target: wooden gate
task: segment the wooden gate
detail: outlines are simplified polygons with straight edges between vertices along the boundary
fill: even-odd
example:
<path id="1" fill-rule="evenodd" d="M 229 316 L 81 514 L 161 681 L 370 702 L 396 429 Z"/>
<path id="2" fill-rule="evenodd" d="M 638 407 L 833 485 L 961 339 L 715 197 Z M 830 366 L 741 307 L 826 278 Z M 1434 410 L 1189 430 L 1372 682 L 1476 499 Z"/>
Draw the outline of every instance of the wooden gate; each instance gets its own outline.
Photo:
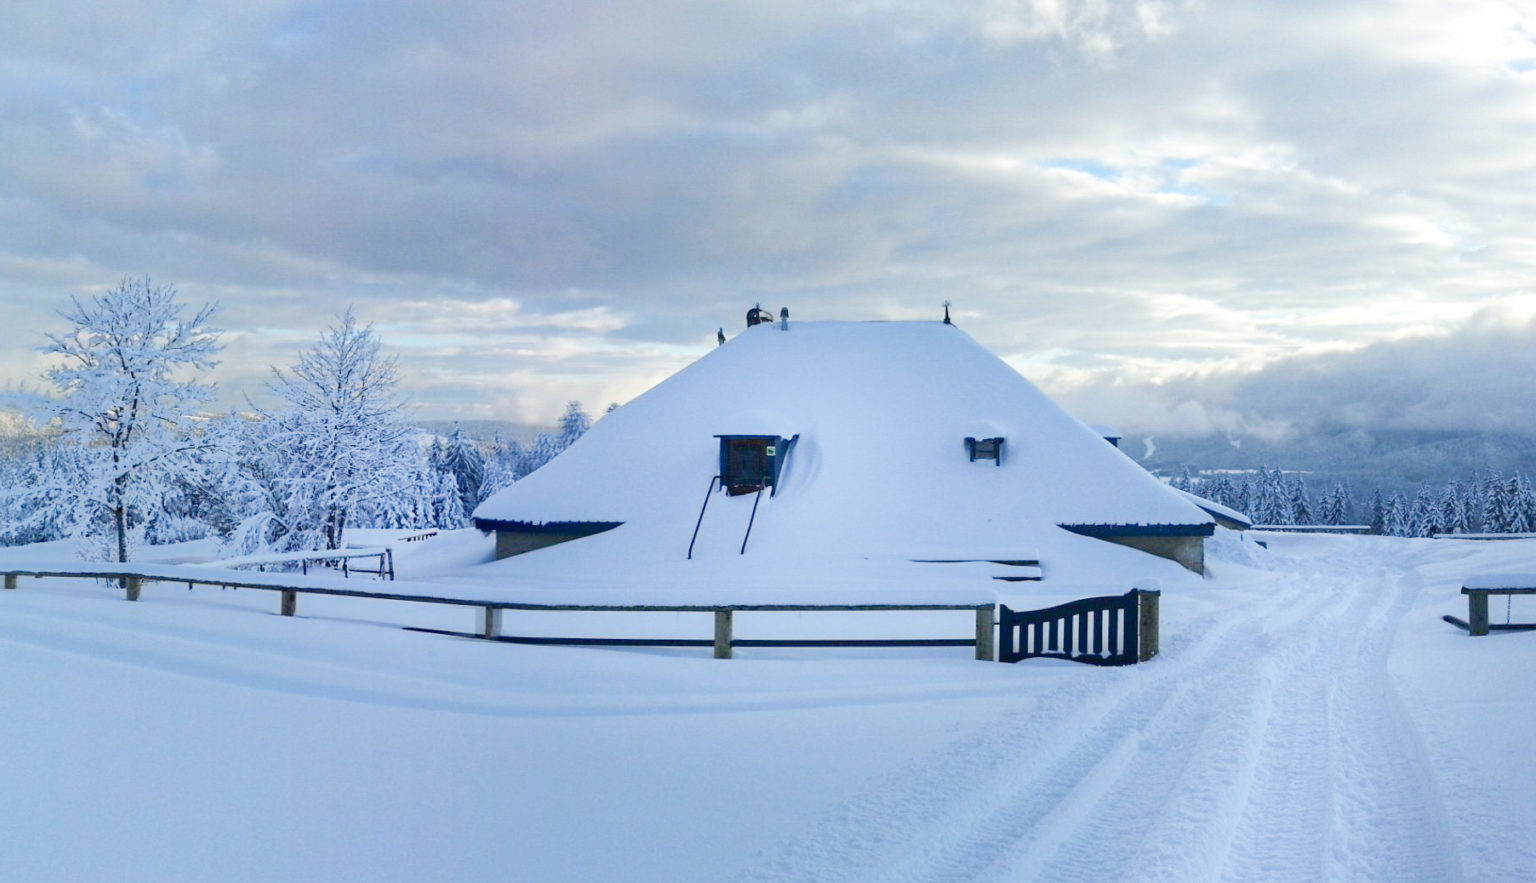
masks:
<path id="1" fill-rule="evenodd" d="M 1055 658 L 1098 665 L 1128 665 L 1149 659 L 1157 653 L 1159 591 L 1150 589 L 1134 589 L 1124 595 L 1088 598 L 1041 610 L 1015 611 L 1000 604 L 998 661 L 1014 662 L 1033 657 Z"/>

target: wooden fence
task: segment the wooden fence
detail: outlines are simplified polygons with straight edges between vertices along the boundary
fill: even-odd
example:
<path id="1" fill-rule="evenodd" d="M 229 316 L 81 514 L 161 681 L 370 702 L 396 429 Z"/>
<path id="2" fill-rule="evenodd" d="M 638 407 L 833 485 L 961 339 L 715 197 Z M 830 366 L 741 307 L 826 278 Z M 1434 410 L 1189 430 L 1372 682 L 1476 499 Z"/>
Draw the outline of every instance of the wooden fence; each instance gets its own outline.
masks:
<path id="1" fill-rule="evenodd" d="M 1491 631 L 1536 631 L 1536 623 L 1516 623 L 1510 621 L 1510 609 L 1508 605 L 1514 595 L 1536 595 L 1536 585 L 1531 585 L 1535 578 L 1517 579 L 1513 584 L 1501 585 L 1497 583 L 1509 581 L 1494 577 L 1489 585 L 1474 577 L 1460 590 L 1468 599 L 1469 615 L 1466 621 L 1450 615 L 1443 616 L 1442 620 L 1465 629 L 1473 636 L 1486 636 Z M 1494 623 L 1489 620 L 1489 595 L 1504 595 L 1507 603 L 1504 623 Z M 1518 585 L 1521 581 L 1527 585 Z"/>
<path id="2" fill-rule="evenodd" d="M 212 569 L 233 569 L 243 567 L 253 567 L 264 573 L 268 566 L 299 565 L 301 574 L 308 575 L 310 564 L 334 565 L 339 562 L 339 570 L 343 577 L 348 577 L 353 572 L 373 575 L 390 580 L 395 580 L 393 550 L 387 547 L 351 547 L 343 549 L 264 554 L 239 557 L 195 565 Z M 350 561 L 376 559 L 376 569 L 352 567 Z"/>
<path id="3" fill-rule="evenodd" d="M 251 589 L 280 592 L 279 614 L 294 617 L 300 593 L 478 608 L 478 628 L 473 634 L 420 628 L 414 630 L 511 642 L 646 646 L 712 646 L 716 658 L 731 659 L 734 647 L 793 646 L 974 646 L 977 660 L 994 659 L 994 604 L 670 604 L 652 605 L 552 604 L 462 598 L 326 586 L 292 586 L 268 580 L 241 580 L 230 575 L 188 576 L 185 567 L 173 574 L 149 568 L 137 569 L 108 566 L 70 570 L 3 569 L 3 589 L 16 590 L 19 576 L 35 578 L 56 577 L 116 580 L 124 587 L 126 600 L 139 601 L 144 583 L 155 582 Z M 959 611 L 972 610 L 975 614 L 975 637 L 955 638 L 787 640 L 737 639 L 733 636 L 735 613 L 749 612 Z M 714 632 L 712 640 L 688 639 L 540 638 L 502 635 L 502 617 L 505 610 L 536 611 L 647 612 L 692 612 L 713 614 Z"/>
<path id="4" fill-rule="evenodd" d="M 1137 588 L 1121 596 L 1107 596 L 1079 600 L 1041 610 L 1016 611 L 1000 606 L 998 662 L 1014 662 L 1033 657 L 1054 658 L 1099 665 L 1126 665 L 1148 660 L 1157 654 L 1160 591 Z"/>

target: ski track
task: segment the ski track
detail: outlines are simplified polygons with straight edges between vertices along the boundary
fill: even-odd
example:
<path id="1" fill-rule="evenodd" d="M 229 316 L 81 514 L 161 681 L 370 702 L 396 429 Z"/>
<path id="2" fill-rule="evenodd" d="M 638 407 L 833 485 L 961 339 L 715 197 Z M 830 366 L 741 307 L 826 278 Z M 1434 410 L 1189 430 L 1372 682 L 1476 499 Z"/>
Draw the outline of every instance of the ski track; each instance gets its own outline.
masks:
<path id="1" fill-rule="evenodd" d="M 1019 881 L 1026 880 L 1457 880 L 1462 875 L 1431 771 L 1385 668 L 1396 626 L 1413 605 L 1419 586 L 1367 561 L 1341 554 L 1325 560 L 1292 559 L 1264 590 L 1239 599 L 1225 612 L 1181 624 L 1180 636 L 1165 636 L 1163 654 L 1150 665 L 1069 673 L 1032 702 L 1025 696 L 991 724 L 882 779 L 817 820 L 806 834 L 755 856 L 743 880 Z"/>

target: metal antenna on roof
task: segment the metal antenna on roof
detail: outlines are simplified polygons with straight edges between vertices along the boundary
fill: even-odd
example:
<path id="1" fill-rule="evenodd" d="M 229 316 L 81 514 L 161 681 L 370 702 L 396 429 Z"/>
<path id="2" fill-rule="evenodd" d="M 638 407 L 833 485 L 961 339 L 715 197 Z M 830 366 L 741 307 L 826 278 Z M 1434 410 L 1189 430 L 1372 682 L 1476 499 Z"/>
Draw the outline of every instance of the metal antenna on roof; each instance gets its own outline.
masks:
<path id="1" fill-rule="evenodd" d="M 949 325 L 953 324 L 950 317 L 949 310 L 951 302 L 947 300 L 943 303 L 944 309 L 944 313 L 943 324 Z"/>

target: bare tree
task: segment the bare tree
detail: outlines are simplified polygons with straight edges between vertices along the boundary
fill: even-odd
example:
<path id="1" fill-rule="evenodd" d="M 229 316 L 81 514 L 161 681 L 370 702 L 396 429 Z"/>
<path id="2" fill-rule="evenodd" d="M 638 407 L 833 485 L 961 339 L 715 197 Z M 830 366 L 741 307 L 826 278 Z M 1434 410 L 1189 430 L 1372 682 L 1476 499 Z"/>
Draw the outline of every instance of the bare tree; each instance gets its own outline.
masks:
<path id="1" fill-rule="evenodd" d="M 283 411 L 267 415 L 276 427 L 271 442 L 281 453 L 282 494 L 289 548 L 339 548 L 350 515 L 363 504 L 400 491 L 406 459 L 401 452 L 411 430 L 398 419 L 402 404 L 396 395 L 397 369 L 395 358 L 381 355 L 380 342 L 370 326 L 359 326 L 350 308 L 287 373 L 275 368 L 271 390 L 287 405 Z"/>
<path id="2" fill-rule="evenodd" d="M 117 561 L 128 561 L 130 528 L 146 519 L 163 501 L 164 479 L 205 442 L 187 428 L 186 418 L 193 407 L 211 398 L 212 386 L 187 377 L 215 366 L 219 332 L 209 327 L 217 307 L 208 304 L 185 319 L 173 285 L 157 286 L 147 277 L 125 280 L 105 294 L 85 300 L 73 299 L 71 308 L 59 314 L 73 326 L 66 334 L 50 335 L 45 351 L 63 359 L 45 375 L 59 392 L 48 408 L 66 436 L 75 439 L 84 459 L 85 486 L 76 488 L 77 498 L 97 511 L 82 514 L 83 533 L 104 521 L 110 525 Z"/>

